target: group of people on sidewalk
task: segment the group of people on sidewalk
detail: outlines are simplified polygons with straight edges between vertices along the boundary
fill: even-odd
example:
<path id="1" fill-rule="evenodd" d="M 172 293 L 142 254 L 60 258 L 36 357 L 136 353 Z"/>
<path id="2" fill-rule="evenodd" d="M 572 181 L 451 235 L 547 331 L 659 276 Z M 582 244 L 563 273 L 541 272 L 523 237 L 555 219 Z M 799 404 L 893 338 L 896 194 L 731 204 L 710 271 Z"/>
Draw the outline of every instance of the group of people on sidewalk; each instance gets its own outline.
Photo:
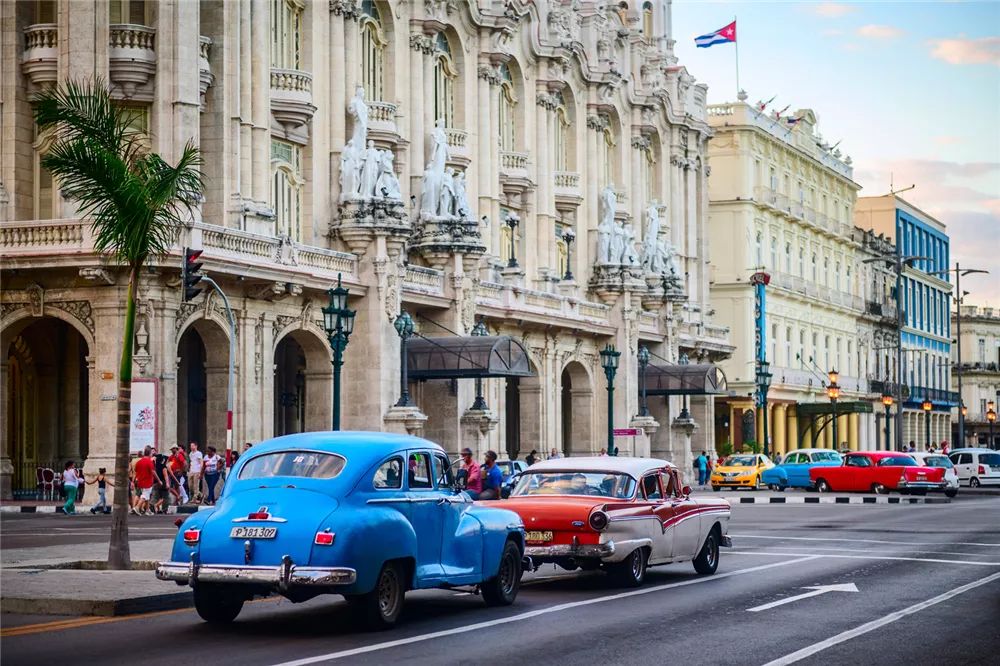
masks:
<path id="1" fill-rule="evenodd" d="M 62 487 L 65 494 L 66 500 L 62 508 L 65 515 L 77 515 L 75 504 L 85 485 L 97 485 L 99 499 L 97 504 L 89 510 L 93 514 L 98 512 L 110 513 L 110 508 L 107 503 L 106 492 L 107 487 L 115 485 L 106 478 L 106 469 L 101 467 L 91 480 L 86 480 L 85 475 L 81 469 L 77 469 L 75 461 L 70 460 L 65 463 L 62 475 Z"/>

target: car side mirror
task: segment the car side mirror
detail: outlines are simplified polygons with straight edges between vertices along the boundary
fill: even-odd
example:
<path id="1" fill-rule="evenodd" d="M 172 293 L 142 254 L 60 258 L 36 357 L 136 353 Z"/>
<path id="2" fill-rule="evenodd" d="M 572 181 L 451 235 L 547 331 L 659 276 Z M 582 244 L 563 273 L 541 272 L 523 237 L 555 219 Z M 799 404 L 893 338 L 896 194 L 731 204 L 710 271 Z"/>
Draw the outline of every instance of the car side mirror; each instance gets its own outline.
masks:
<path id="1" fill-rule="evenodd" d="M 690 496 L 692 492 L 692 488 L 690 486 L 686 485 L 682 487 L 682 494 L 685 496 Z"/>
<path id="2" fill-rule="evenodd" d="M 500 495 L 502 499 L 506 499 L 510 497 L 512 488 L 508 485 L 501 487 Z"/>

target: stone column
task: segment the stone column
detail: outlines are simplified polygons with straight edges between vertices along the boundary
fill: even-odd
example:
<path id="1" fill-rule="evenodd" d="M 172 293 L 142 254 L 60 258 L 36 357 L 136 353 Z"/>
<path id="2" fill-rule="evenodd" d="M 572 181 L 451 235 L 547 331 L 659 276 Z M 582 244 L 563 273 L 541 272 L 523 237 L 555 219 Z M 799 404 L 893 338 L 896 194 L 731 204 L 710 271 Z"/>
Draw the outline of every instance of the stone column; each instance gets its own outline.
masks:
<path id="1" fill-rule="evenodd" d="M 254 201 L 265 206 L 270 202 L 270 123 L 271 119 L 270 106 L 270 18 L 267 3 L 263 0 L 251 0 L 251 11 L 252 21 L 250 25 L 252 97 L 252 196 Z"/>
<path id="2" fill-rule="evenodd" d="M 478 214 L 490 216 L 489 237 L 489 252 L 499 257 L 499 229 L 501 221 L 494 216 L 491 197 L 496 184 L 491 178 L 492 171 L 491 165 L 480 159 L 475 161 L 474 166 L 478 176 Z M 488 147 L 491 135 L 491 121 L 489 113 L 490 84 L 481 74 L 477 79 L 477 106 L 478 111 L 476 115 L 477 127 L 477 135 L 475 139 L 476 155 L 488 154 Z M 421 162 L 420 169 L 424 168 Z"/>
<path id="3" fill-rule="evenodd" d="M 339 196 L 339 162 L 342 148 L 348 137 L 346 126 L 346 107 L 349 94 L 342 65 L 345 53 L 345 19 L 341 13 L 332 13 L 330 19 L 330 59 L 326 64 L 329 70 L 330 108 L 330 167 L 331 175 L 330 182 L 331 196 L 335 202 Z"/>
<path id="4" fill-rule="evenodd" d="M 6 500 L 12 498 L 12 479 L 14 471 L 10 454 L 10 441 L 12 434 L 9 429 L 7 416 L 11 407 L 11 396 L 8 385 L 8 359 L 4 355 L 0 360 L 0 406 L 2 406 L 3 416 L 0 420 L 0 499 Z"/>
<path id="5" fill-rule="evenodd" d="M 231 11 L 237 12 L 239 17 L 239 50 L 237 54 L 240 58 L 239 65 L 239 83 L 237 87 L 239 101 L 236 113 L 240 120 L 239 156 L 240 162 L 239 180 L 237 190 L 243 202 L 252 200 L 253 174 L 253 132 L 254 94 L 260 91 L 260 86 L 255 84 L 253 72 L 253 54 L 255 50 L 251 37 L 251 27 L 254 15 L 250 5 L 243 3 L 230 3 Z"/>
<path id="6" fill-rule="evenodd" d="M 798 429 L 798 421 L 796 405 L 792 404 L 787 407 L 786 412 L 787 421 L 786 430 L 786 450 L 790 451 L 795 449 L 804 447 L 804 443 L 800 445 Z"/>
<path id="7" fill-rule="evenodd" d="M 352 17 L 343 21 L 344 38 L 343 67 L 342 75 L 344 79 L 344 84 L 348 97 L 352 97 L 355 89 L 360 83 L 360 34 L 358 22 Z M 372 99 L 372 91 L 365 90 L 367 100 Z"/>
<path id="8" fill-rule="evenodd" d="M 848 415 L 848 445 L 851 451 L 856 451 L 861 450 L 860 441 L 860 419 L 858 413 L 852 413 Z"/>
<path id="9" fill-rule="evenodd" d="M 534 243 L 525 241 L 523 246 L 525 257 L 524 265 L 530 280 L 532 275 L 537 276 L 540 268 L 547 268 L 558 273 L 556 268 L 557 262 L 553 261 L 555 250 L 553 215 L 553 203 L 551 194 L 552 172 L 550 165 L 551 147 L 548 133 L 549 118 L 552 114 L 542 105 L 543 101 L 539 101 L 534 108 L 535 114 L 535 135 L 534 150 L 530 151 L 535 163 L 535 178 L 537 185 L 535 192 L 536 203 L 535 210 L 536 219 L 535 232 L 537 236 Z M 530 241 L 528 230 L 523 229 L 525 240 Z M 536 91 L 536 101 L 541 93 L 545 95 L 544 91 Z"/>
<path id="10" fill-rule="evenodd" d="M 584 206 L 584 217 L 577 226 L 576 254 L 577 260 L 574 273 L 578 282 L 585 284 L 590 273 L 590 266 L 595 263 L 597 256 L 597 230 L 600 212 L 599 199 L 601 190 L 610 183 L 600 183 L 601 165 L 598 159 L 600 134 L 597 130 L 586 127 L 585 131 L 586 159 L 578 160 L 578 167 L 585 184 L 583 188 Z"/>
<path id="11" fill-rule="evenodd" d="M 787 441 L 786 420 L 787 418 L 786 413 L 787 409 L 784 404 L 775 404 L 773 408 L 772 420 L 772 431 L 774 435 L 772 440 L 773 446 L 773 453 L 777 453 L 784 455 L 790 449 Z"/>

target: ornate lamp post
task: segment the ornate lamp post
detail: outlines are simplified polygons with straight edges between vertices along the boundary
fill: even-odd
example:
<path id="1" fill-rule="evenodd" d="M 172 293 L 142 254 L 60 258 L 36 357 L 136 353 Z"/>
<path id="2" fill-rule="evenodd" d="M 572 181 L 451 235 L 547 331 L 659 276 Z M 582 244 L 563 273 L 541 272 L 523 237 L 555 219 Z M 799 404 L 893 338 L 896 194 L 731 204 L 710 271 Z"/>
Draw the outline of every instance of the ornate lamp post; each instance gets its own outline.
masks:
<path id="1" fill-rule="evenodd" d="M 621 352 L 617 351 L 613 345 L 607 344 L 605 348 L 600 352 L 602 369 L 604 369 L 607 380 L 607 452 L 609 456 L 613 456 L 617 455 L 617 450 L 614 444 L 614 410 L 613 406 L 614 388 L 614 380 L 619 363 Z"/>
<path id="2" fill-rule="evenodd" d="M 997 414 L 994 407 L 995 405 L 994 401 L 989 401 L 987 404 L 987 410 L 986 417 L 989 424 L 989 440 L 986 448 L 999 448 L 994 446 L 994 430 L 993 432 L 994 424 L 997 419 Z"/>
<path id="3" fill-rule="evenodd" d="M 406 349 L 408 340 L 414 333 L 414 325 L 411 317 L 404 309 L 394 322 L 394 327 L 401 340 L 400 362 L 401 364 L 400 373 L 401 393 L 400 397 L 395 406 L 400 407 L 407 407 L 412 405 L 408 388 L 408 361 Z"/>
<path id="4" fill-rule="evenodd" d="M 562 240 L 565 242 L 567 250 L 566 269 L 562 279 L 566 281 L 572 280 L 574 277 L 572 271 L 572 244 L 575 239 L 575 233 L 571 227 L 567 227 L 562 236 Z"/>
<path id="5" fill-rule="evenodd" d="M 510 254 L 507 266 L 509 268 L 517 268 L 518 264 L 516 256 L 516 242 L 515 231 L 519 223 L 519 219 L 517 215 L 509 214 L 503 222 L 510 228 Z"/>
<path id="6" fill-rule="evenodd" d="M 930 449 L 931 438 L 930 434 L 931 422 L 930 418 L 933 405 L 930 400 L 925 399 L 921 406 L 925 414 L 925 451 Z"/>
<path id="7" fill-rule="evenodd" d="M 767 396 L 772 378 L 772 374 L 769 370 L 769 362 L 765 360 L 759 360 L 756 374 L 756 379 L 758 387 L 759 399 L 759 403 L 762 409 L 763 440 L 763 454 L 769 457 L 769 438 L 768 405 Z"/>
<path id="8" fill-rule="evenodd" d="M 839 399 L 841 390 L 837 382 L 840 374 L 834 369 L 828 372 L 829 383 L 827 387 L 827 394 L 830 400 L 833 409 L 832 430 L 833 446 L 834 450 L 838 450 L 839 444 L 838 436 L 837 409 L 837 400 Z"/>
<path id="9" fill-rule="evenodd" d="M 963 425 L 968 413 L 968 408 L 964 404 L 964 402 L 960 402 L 959 413 L 962 415 Z M 965 445 L 964 438 L 961 436 L 964 435 L 964 429 L 959 438 L 955 444 L 955 448 L 964 447 Z"/>
<path id="10" fill-rule="evenodd" d="M 647 368 L 650 358 L 650 353 L 648 349 L 645 345 L 640 345 L 637 354 L 640 373 L 641 397 L 639 415 L 644 417 L 649 416 L 649 412 L 647 402 L 645 377 Z"/>
<path id="11" fill-rule="evenodd" d="M 482 393 L 482 378 L 476 376 L 475 385 L 476 396 L 473 404 L 470 410 L 483 411 L 489 410 Z M 483 321 L 479 320 L 472 329 L 470 333 L 473 336 L 485 336 L 489 335 L 488 331 Z"/>
<path id="12" fill-rule="evenodd" d="M 882 403 L 885 408 L 885 450 L 887 451 L 891 450 L 890 437 L 890 408 L 892 407 L 894 400 L 892 395 L 888 393 L 882 394 Z"/>
<path id="13" fill-rule="evenodd" d="M 333 404 L 332 429 L 335 431 L 340 430 L 340 421 L 341 407 L 340 402 L 341 369 L 343 365 L 343 355 L 353 330 L 356 312 L 347 308 L 347 302 L 349 290 L 342 286 L 340 273 L 338 276 L 338 282 L 335 288 L 328 290 L 329 303 L 327 307 L 322 308 L 325 329 L 334 355 L 333 360 L 334 377 L 332 398 Z"/>

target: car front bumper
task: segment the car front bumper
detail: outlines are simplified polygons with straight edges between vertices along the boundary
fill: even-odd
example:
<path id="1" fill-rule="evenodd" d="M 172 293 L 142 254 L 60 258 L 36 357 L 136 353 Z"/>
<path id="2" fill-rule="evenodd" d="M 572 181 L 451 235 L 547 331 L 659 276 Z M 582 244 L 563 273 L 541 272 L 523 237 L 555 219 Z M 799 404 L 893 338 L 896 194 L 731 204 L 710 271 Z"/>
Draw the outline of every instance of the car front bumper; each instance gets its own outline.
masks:
<path id="1" fill-rule="evenodd" d="M 757 477 L 738 477 L 724 478 L 716 477 L 710 479 L 710 485 L 722 487 L 752 487 L 757 485 Z"/>
<path id="2" fill-rule="evenodd" d="M 155 572 L 158 579 L 192 586 L 198 583 L 222 583 L 263 585 L 283 590 L 293 587 L 306 586 L 325 587 L 346 586 L 354 584 L 357 578 L 357 573 L 355 569 L 344 567 L 320 567 L 295 565 L 288 557 L 280 566 L 263 566 L 220 564 L 199 564 L 195 562 L 163 562 L 158 565 Z"/>

